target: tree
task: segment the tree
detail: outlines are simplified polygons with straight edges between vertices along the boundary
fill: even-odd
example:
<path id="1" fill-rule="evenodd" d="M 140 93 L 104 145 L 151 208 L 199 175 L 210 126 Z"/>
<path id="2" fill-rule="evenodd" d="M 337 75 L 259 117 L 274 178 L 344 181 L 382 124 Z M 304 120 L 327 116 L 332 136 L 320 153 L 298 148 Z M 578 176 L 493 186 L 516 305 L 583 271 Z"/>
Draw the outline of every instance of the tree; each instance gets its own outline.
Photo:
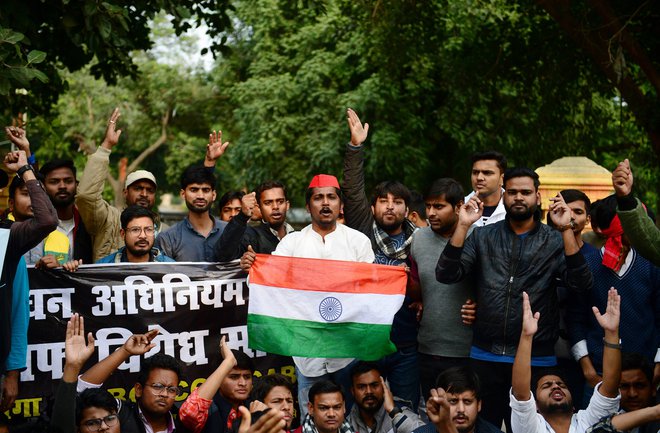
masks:
<path id="1" fill-rule="evenodd" d="M 87 154 L 93 153 L 102 140 L 110 113 L 117 105 L 121 111 L 121 117 L 117 125 L 123 130 L 119 143 L 111 155 L 111 163 L 115 168 L 107 179 L 116 205 L 121 206 L 124 202 L 122 192 L 126 174 L 138 168 L 148 169 L 156 175 L 161 191 L 178 190 L 178 176 L 188 164 L 202 161 L 214 111 L 216 94 L 208 85 L 203 75 L 196 74 L 178 66 L 164 65 L 148 59 L 143 59 L 138 63 L 139 73 L 136 79 L 121 80 L 116 86 L 108 86 L 103 79 L 95 79 L 85 70 L 65 76 L 70 84 L 69 90 L 62 95 L 53 109 L 52 116 L 37 118 L 30 130 L 36 133 L 30 137 L 35 146 L 35 153 L 41 162 L 56 157 L 73 158 L 79 168 L 84 167 Z"/>
<path id="2" fill-rule="evenodd" d="M 180 35 L 193 25 L 203 22 L 207 25 L 209 36 L 217 37 L 210 48 L 218 53 L 224 50 L 222 33 L 231 25 L 226 11 L 230 8 L 229 0 L 110 0 L 106 1 L 82 0 L 55 2 L 45 2 L 38 0 L 4 2 L 0 12 L 0 94 L 13 114 L 29 108 L 36 112 L 46 112 L 65 89 L 67 84 L 61 79 L 62 68 L 77 72 L 91 63 L 91 73 L 97 78 L 103 77 L 111 85 L 121 76 L 137 77 L 138 68 L 130 54 L 136 50 L 145 50 L 151 47 L 149 22 L 162 10 L 169 14 L 176 33 Z M 14 90 L 22 88 L 29 90 L 17 94 Z"/>
<path id="3" fill-rule="evenodd" d="M 450 175 L 467 182 L 469 170 L 468 155 L 475 150 L 496 149 L 508 155 L 513 165 L 541 166 L 561 156 L 583 154 L 612 169 L 616 160 L 631 157 L 647 199 L 657 200 L 658 176 L 655 169 L 658 159 L 642 129 L 635 124 L 633 111 L 625 105 L 600 73 L 558 29 L 555 22 L 542 8 L 523 3 L 494 0 L 488 2 L 442 1 L 414 2 L 407 0 L 325 1 L 325 8 L 306 8 L 295 2 L 264 0 L 256 2 L 237 2 L 235 12 L 238 25 L 228 44 L 232 51 L 214 73 L 217 82 L 230 96 L 234 108 L 226 121 L 232 124 L 238 137 L 232 157 L 234 164 L 243 168 L 242 177 L 250 186 L 269 178 L 280 178 L 290 186 L 293 197 L 300 197 L 312 173 L 320 172 L 340 173 L 343 147 L 348 138 L 343 111 L 351 105 L 371 127 L 366 149 L 368 185 L 384 179 L 397 179 L 421 191 L 431 179 Z"/>

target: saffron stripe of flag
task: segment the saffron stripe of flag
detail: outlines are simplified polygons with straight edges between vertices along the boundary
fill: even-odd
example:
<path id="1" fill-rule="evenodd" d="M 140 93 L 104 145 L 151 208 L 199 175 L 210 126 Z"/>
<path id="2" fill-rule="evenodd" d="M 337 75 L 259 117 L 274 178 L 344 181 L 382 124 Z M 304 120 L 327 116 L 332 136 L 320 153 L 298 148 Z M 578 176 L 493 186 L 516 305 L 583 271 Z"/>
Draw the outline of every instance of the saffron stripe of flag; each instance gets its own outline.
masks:
<path id="1" fill-rule="evenodd" d="M 250 292 L 248 312 L 248 335 L 250 348 L 283 355 L 308 357 L 339 358 L 352 357 L 367 360 L 376 360 L 396 350 L 389 338 L 393 317 L 403 303 L 407 278 L 404 269 L 399 267 L 353 262 L 274 256 L 258 254 L 250 272 L 249 282 Z"/>

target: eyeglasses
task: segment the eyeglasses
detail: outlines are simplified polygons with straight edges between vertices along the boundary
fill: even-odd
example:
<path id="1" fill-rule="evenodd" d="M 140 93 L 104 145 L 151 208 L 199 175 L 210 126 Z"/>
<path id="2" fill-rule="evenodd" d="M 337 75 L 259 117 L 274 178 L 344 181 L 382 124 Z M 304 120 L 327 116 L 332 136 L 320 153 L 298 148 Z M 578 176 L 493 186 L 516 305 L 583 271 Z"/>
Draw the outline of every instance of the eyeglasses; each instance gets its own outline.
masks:
<path id="1" fill-rule="evenodd" d="M 106 424 L 106 426 L 111 427 L 115 425 L 119 422 L 118 416 L 114 413 L 103 418 L 90 419 L 83 422 L 83 426 L 89 431 L 95 432 L 100 430 L 102 426 L 102 422 Z"/>
<path id="2" fill-rule="evenodd" d="M 158 383 L 151 384 L 146 384 L 145 386 L 151 387 L 154 395 L 161 395 L 166 390 L 167 395 L 173 397 L 179 396 L 181 393 L 181 389 L 176 386 L 166 386 L 162 384 Z"/>
<path id="3" fill-rule="evenodd" d="M 136 236 L 140 235 L 140 233 L 144 231 L 145 235 L 150 236 L 154 235 L 155 231 L 154 227 L 129 227 L 125 229 L 126 232 L 134 236 Z"/>

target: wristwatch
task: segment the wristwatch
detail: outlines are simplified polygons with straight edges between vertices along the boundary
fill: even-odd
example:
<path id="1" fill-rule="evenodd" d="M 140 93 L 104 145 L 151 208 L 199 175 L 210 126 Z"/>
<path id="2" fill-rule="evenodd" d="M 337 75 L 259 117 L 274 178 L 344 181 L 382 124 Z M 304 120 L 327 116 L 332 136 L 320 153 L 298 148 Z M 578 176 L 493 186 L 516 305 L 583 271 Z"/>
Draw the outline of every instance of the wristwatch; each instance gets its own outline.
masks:
<path id="1" fill-rule="evenodd" d="M 575 221 L 572 217 L 568 224 L 560 225 L 559 225 L 556 227 L 558 231 L 562 232 L 567 230 L 570 229 L 574 229 L 576 225 Z"/>
<path id="2" fill-rule="evenodd" d="M 26 171 L 32 171 L 34 174 L 34 170 L 33 168 L 30 164 L 26 164 L 18 169 L 16 173 L 18 177 L 22 179 L 23 175 Z"/>
<path id="3" fill-rule="evenodd" d="M 402 411 L 399 407 L 395 405 L 393 409 L 388 413 L 390 417 L 391 418 L 393 419 L 397 414 L 402 413 Z"/>

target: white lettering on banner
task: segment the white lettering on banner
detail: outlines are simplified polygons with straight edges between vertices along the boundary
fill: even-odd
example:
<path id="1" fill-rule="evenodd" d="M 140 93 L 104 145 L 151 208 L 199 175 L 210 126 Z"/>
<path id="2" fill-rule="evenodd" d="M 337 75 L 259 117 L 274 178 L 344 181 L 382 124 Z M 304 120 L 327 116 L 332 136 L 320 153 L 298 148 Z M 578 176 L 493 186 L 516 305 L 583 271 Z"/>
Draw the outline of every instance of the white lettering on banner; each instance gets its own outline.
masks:
<path id="1" fill-rule="evenodd" d="M 56 342 L 54 343 L 28 344 L 27 353 L 27 369 L 21 373 L 21 382 L 33 381 L 35 380 L 33 371 L 37 371 L 51 374 L 51 379 L 60 379 L 63 373 L 64 353 L 64 342 Z M 36 354 L 36 369 L 33 368 L 34 354 Z"/>
<path id="2" fill-rule="evenodd" d="M 142 275 L 125 277 L 123 285 L 105 286 L 93 286 L 91 292 L 95 297 L 97 305 L 92 307 L 92 313 L 96 316 L 127 315 L 135 315 L 142 311 L 151 311 L 155 313 L 174 312 L 176 308 L 185 306 L 187 310 L 193 311 L 201 309 L 199 304 L 221 309 L 225 303 L 234 301 L 237 306 L 246 304 L 243 294 L 244 279 L 191 281 L 187 275 L 179 273 L 164 274 L 161 283 L 155 282 L 150 278 Z"/>
<path id="3" fill-rule="evenodd" d="M 157 345 L 144 356 L 149 357 L 161 352 L 174 357 L 186 364 L 207 365 L 209 361 L 205 353 L 204 340 L 211 333 L 206 329 L 176 333 L 171 333 L 159 325 L 150 325 L 149 329 L 158 329 L 160 334 L 151 341 Z M 62 375 L 64 359 L 64 341 L 54 343 L 28 344 L 27 369 L 21 373 L 21 382 L 35 381 L 35 372 L 51 373 L 51 379 L 60 379 Z M 98 348 L 98 359 L 104 359 L 113 351 L 118 349 L 133 334 L 130 330 L 119 327 L 99 329 L 96 333 L 95 344 Z M 134 373 L 140 371 L 140 356 L 132 356 L 118 367 L 119 370 L 128 370 Z"/>
<path id="4" fill-rule="evenodd" d="M 222 334 L 227 334 L 227 344 L 230 349 L 239 350 L 251 357 L 262 357 L 267 355 L 267 353 L 259 350 L 253 350 L 248 347 L 248 333 L 246 325 L 221 328 L 220 333 Z"/>
<path id="5" fill-rule="evenodd" d="M 179 333 L 170 333 L 158 325 L 150 325 L 148 330 L 159 329 L 159 334 L 151 341 L 157 346 L 145 355 L 150 356 L 162 351 L 164 353 L 174 357 L 187 364 L 193 363 L 199 365 L 204 365 L 209 363 L 208 359 L 205 354 L 204 341 L 204 337 L 208 336 L 210 332 L 206 329 L 195 331 L 186 331 Z M 175 353 L 175 341 L 180 347 L 178 357 Z"/>
<path id="6" fill-rule="evenodd" d="M 73 288 L 56 288 L 51 289 L 30 289 L 30 317 L 36 320 L 46 320 L 46 312 L 54 314 L 61 312 L 61 318 L 66 319 L 72 317 L 71 296 L 76 290 Z M 47 298 L 45 302 L 43 300 Z"/>

